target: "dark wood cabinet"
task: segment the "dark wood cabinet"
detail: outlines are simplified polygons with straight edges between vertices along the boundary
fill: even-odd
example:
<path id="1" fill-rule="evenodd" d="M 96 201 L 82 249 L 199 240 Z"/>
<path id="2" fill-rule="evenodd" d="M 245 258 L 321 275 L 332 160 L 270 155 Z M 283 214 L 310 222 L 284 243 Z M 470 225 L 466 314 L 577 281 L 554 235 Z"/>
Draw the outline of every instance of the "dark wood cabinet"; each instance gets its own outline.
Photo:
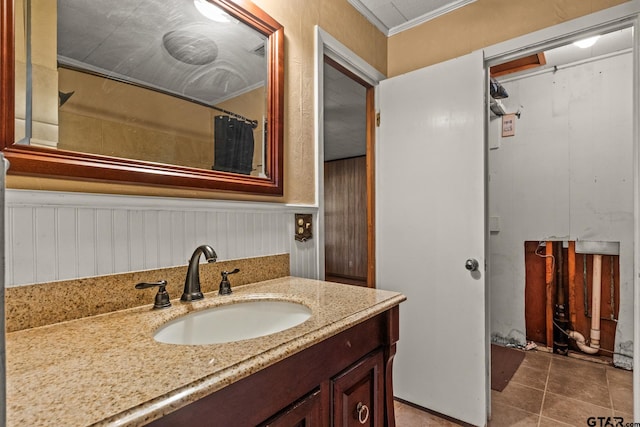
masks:
<path id="1" fill-rule="evenodd" d="M 332 383 L 333 403 L 333 427 L 367 426 L 374 427 L 383 426 L 384 407 L 384 396 L 383 353 L 379 351 L 370 355 L 335 378 Z"/>
<path id="2" fill-rule="evenodd" d="M 354 426 L 395 427 L 392 380 L 392 364 L 399 333 L 398 317 L 400 308 L 396 306 L 347 329 L 283 360 L 152 422 L 151 426 L 235 426 L 303 427 Z"/>
<path id="3" fill-rule="evenodd" d="M 331 425 L 335 427 L 358 427 L 362 426 L 377 427 L 384 426 L 384 378 L 383 373 L 384 367 L 382 351 L 376 351 L 358 362 L 322 385 L 324 392 L 319 389 L 279 413 L 259 427 L 303 427 L 326 426 Z M 322 400 L 329 401 L 330 413 L 322 413 Z M 333 424 L 328 424 L 328 419 L 333 420 Z"/>
<path id="4" fill-rule="evenodd" d="M 322 426 L 325 424 L 322 416 L 322 410 L 321 391 L 318 390 L 310 395 L 295 403 L 291 406 L 270 419 L 270 420 L 260 425 L 260 427 L 309 427 Z"/>

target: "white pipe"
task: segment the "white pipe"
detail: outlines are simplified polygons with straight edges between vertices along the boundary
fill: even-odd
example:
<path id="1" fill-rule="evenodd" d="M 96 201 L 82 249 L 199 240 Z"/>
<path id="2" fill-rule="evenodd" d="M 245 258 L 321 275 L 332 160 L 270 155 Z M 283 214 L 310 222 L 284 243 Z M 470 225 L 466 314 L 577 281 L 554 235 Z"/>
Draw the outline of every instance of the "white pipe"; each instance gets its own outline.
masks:
<path id="1" fill-rule="evenodd" d="M 592 292 L 592 316 L 591 320 L 590 347 L 599 351 L 600 345 L 600 312 L 601 290 L 602 255 L 596 254 L 593 257 L 593 269 Z"/>
<path id="2" fill-rule="evenodd" d="M 575 340 L 578 347 L 582 352 L 589 354 L 595 354 L 599 352 L 600 346 L 600 312 L 601 290 L 602 255 L 594 254 L 593 259 L 592 299 L 591 327 L 590 336 L 591 340 L 589 345 L 586 345 L 584 336 L 580 333 L 576 331 L 567 331 L 568 336 L 572 339 Z"/>
<path id="3" fill-rule="evenodd" d="M 589 354 L 596 354 L 599 350 L 599 348 L 594 348 L 586 345 L 585 341 L 585 337 L 580 333 L 576 331 L 567 331 L 569 337 L 575 340 L 578 347 L 582 352 Z"/>

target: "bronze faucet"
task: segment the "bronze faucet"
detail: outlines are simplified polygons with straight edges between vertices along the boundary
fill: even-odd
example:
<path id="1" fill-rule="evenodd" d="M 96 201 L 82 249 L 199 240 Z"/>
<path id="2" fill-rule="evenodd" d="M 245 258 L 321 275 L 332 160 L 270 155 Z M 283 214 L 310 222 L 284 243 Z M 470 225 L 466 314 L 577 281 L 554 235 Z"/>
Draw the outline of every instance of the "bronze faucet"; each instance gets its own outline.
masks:
<path id="1" fill-rule="evenodd" d="M 181 297 L 181 301 L 193 301 L 203 299 L 204 295 L 201 291 L 199 273 L 199 263 L 200 255 L 203 253 L 208 263 L 216 262 L 217 258 L 217 254 L 211 246 L 207 245 L 198 246 L 193 253 L 189 262 L 183 293 Z"/>

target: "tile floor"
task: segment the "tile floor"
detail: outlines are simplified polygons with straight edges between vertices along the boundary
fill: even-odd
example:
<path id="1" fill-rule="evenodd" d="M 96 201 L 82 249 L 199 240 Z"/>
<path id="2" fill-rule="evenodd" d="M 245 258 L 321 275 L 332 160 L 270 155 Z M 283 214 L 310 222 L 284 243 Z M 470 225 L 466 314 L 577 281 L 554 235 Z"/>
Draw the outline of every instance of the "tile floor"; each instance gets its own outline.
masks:
<path id="1" fill-rule="evenodd" d="M 524 360 L 503 392 L 492 391 L 492 418 L 488 425 L 492 427 L 517 426 L 549 427 L 554 426 L 588 426 L 587 417 L 623 417 L 623 424 L 632 421 L 632 372 L 619 369 L 603 364 L 550 354 L 543 351 L 531 351 L 526 353 Z M 457 424 L 396 401 L 396 423 L 398 427 L 453 426 Z M 612 419 L 613 426 L 617 423 Z"/>

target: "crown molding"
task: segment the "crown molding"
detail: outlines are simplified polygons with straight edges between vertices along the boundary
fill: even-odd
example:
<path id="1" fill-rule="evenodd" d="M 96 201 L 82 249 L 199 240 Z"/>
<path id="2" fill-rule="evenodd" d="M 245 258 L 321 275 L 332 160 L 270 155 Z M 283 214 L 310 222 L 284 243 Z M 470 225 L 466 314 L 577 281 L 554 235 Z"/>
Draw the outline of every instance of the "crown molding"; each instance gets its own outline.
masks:
<path id="1" fill-rule="evenodd" d="M 388 37 L 390 29 L 371 12 L 360 0 L 348 0 L 349 3 L 370 22 L 375 26 L 384 34 Z"/>
<path id="2" fill-rule="evenodd" d="M 383 33 L 388 37 L 392 36 L 419 25 L 460 8 L 476 1 L 477 0 L 459 0 L 445 5 L 433 11 L 391 28 L 388 27 L 363 4 L 361 0 L 348 0 L 349 3 L 360 13 Z"/>
<path id="3" fill-rule="evenodd" d="M 447 4 L 433 11 L 408 21 L 404 23 L 391 28 L 386 35 L 389 37 L 395 35 L 446 14 L 472 3 L 477 0 L 459 0 L 452 3 Z"/>

